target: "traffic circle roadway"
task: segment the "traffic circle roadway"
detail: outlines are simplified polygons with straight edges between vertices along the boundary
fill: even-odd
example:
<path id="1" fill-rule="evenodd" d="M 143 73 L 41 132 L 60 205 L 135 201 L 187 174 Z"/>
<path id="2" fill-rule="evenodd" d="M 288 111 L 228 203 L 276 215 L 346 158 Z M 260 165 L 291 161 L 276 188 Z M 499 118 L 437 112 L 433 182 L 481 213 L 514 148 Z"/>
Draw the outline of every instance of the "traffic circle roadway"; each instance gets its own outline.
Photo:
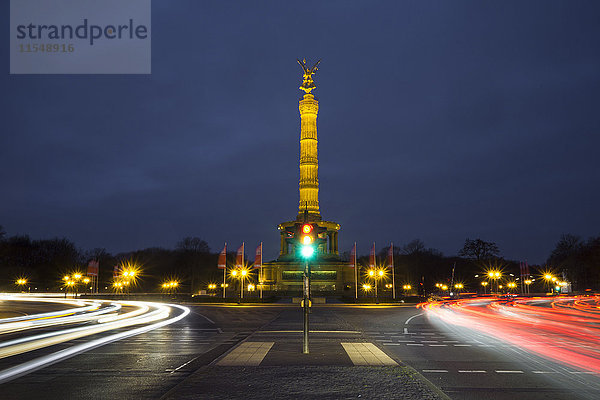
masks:
<path id="1" fill-rule="evenodd" d="M 6 382 L 1 385 L 3 399 L 48 398 L 215 398 L 370 398 L 537 399 L 547 398 L 570 399 L 600 399 L 600 377 L 597 373 L 543 357 L 482 331 L 454 325 L 426 309 L 388 305 L 372 306 L 320 305 L 311 309 L 310 354 L 302 354 L 302 314 L 300 308 L 287 305 L 250 306 L 226 305 L 189 305 L 190 314 L 181 320 L 93 348 Z M 127 329 L 116 328 L 109 332 L 100 332 L 18 354 L 0 358 L 0 373 L 13 367 Z M 0 343 L 20 337 L 20 332 L 0 333 Z M 68 326 L 75 327 L 89 325 L 89 321 L 79 321 Z M 50 332 L 57 328 L 44 326 L 36 332 Z M 180 311 L 172 311 L 171 316 L 180 315 Z"/>

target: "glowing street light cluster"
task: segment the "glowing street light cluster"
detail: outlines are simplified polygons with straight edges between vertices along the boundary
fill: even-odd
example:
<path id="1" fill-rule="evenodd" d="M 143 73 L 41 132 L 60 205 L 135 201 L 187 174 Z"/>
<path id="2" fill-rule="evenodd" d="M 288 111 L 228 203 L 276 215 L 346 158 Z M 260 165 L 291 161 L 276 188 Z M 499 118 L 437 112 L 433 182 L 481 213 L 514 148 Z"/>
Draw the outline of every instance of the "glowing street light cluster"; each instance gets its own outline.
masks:
<path id="1" fill-rule="evenodd" d="M 127 260 L 121 267 L 120 274 L 114 278 L 113 287 L 116 291 L 120 292 L 136 285 L 136 284 L 141 272 L 139 268 L 133 263 Z"/>
<path id="2" fill-rule="evenodd" d="M 503 286 L 499 285 L 499 281 L 502 276 L 502 275 L 501 271 L 497 270 L 490 270 L 487 272 L 487 276 L 492 280 L 496 282 L 496 292 L 499 292 L 499 289 L 502 288 L 502 287 Z M 492 290 L 492 289 L 493 288 L 489 289 Z"/>
<path id="3" fill-rule="evenodd" d="M 244 281 L 248 276 L 250 272 L 249 268 L 243 265 L 242 265 L 235 268 L 230 271 L 230 276 L 234 279 L 239 279 L 240 281 L 240 300 L 243 299 L 244 293 Z"/>
<path id="4" fill-rule="evenodd" d="M 74 291 L 76 297 L 77 296 L 78 290 L 80 284 L 85 284 L 86 286 L 85 292 L 87 290 L 87 286 L 90 282 L 90 278 L 84 275 L 80 272 L 74 272 L 69 275 L 65 275 L 63 278 L 63 284 L 65 288 L 65 299 L 69 291 Z M 90 290 L 92 289 L 90 286 Z"/>
<path id="5" fill-rule="evenodd" d="M 175 280 L 170 280 L 172 281 L 165 282 L 162 284 L 162 288 L 170 291 L 175 289 L 179 286 L 179 282 Z"/>
<path id="6" fill-rule="evenodd" d="M 375 292 L 375 297 L 376 303 L 379 303 L 378 296 L 378 281 L 385 278 L 386 276 L 386 271 L 384 268 L 380 268 L 374 269 L 375 268 L 370 268 L 367 272 L 368 277 L 373 280 Z"/>

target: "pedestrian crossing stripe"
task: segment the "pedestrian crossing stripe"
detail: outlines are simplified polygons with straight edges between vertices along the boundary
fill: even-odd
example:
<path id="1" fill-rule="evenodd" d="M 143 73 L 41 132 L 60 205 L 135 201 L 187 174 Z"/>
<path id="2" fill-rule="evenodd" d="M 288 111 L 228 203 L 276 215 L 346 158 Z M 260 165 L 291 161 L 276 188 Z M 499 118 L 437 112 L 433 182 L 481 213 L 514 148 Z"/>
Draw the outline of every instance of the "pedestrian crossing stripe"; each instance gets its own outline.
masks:
<path id="1" fill-rule="evenodd" d="M 360 342 L 356 343 L 340 343 L 350 358 L 354 365 L 360 365 L 381 366 L 398 365 L 397 363 L 372 343 L 367 343 Z"/>

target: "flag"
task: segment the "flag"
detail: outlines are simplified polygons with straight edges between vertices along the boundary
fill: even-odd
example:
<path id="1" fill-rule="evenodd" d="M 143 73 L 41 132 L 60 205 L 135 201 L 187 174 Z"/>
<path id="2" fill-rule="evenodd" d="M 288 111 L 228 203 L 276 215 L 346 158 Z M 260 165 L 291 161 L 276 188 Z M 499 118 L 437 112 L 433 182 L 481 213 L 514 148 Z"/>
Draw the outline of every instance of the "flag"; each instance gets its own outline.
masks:
<path id="1" fill-rule="evenodd" d="M 350 260 L 349 265 L 351 268 L 355 268 L 356 266 L 356 243 L 354 243 L 354 245 L 351 250 L 350 255 Z"/>
<path id="2" fill-rule="evenodd" d="M 375 268 L 376 266 L 375 246 L 375 243 L 373 243 L 373 246 L 370 253 L 369 263 L 369 267 L 371 268 Z"/>
<path id="3" fill-rule="evenodd" d="M 87 273 L 88 276 L 98 276 L 99 264 L 100 263 L 96 260 L 90 260 L 88 264 L 88 268 Z"/>
<path id="4" fill-rule="evenodd" d="M 120 269 L 119 265 L 115 265 L 113 269 L 113 277 L 116 278 L 120 275 Z"/>
<path id="5" fill-rule="evenodd" d="M 239 247 L 237 251 L 236 262 L 236 267 L 242 267 L 244 264 L 244 241 L 240 247 Z"/>
<path id="6" fill-rule="evenodd" d="M 387 265 L 388 267 L 393 269 L 394 265 L 393 256 L 393 243 L 391 243 L 388 252 L 387 261 Z"/>
<path id="7" fill-rule="evenodd" d="M 219 255 L 218 260 L 218 268 L 221 269 L 225 269 L 226 267 L 226 251 L 227 245 L 226 242 L 222 251 Z"/>
<path id="8" fill-rule="evenodd" d="M 257 247 L 256 251 L 254 264 L 254 268 L 260 268 L 262 265 L 262 241 L 258 247 Z"/>

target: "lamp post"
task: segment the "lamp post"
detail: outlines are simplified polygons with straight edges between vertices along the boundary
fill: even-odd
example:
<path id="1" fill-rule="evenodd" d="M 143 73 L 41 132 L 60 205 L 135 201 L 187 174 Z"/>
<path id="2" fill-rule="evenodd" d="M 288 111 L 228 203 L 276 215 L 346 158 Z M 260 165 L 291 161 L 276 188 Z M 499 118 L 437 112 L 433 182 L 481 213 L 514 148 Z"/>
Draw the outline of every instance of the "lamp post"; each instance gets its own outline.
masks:
<path id="1" fill-rule="evenodd" d="M 28 282 L 29 281 L 25 278 L 18 278 L 15 283 L 19 288 L 19 290 L 23 291 L 23 286 L 26 286 Z M 29 290 L 27 291 L 30 291 L 30 287 Z"/>
<path id="2" fill-rule="evenodd" d="M 462 291 L 463 288 L 464 290 L 464 285 L 461 283 L 456 283 L 454 286 L 455 290 L 456 289 L 458 297 L 461 290 Z"/>
<path id="3" fill-rule="evenodd" d="M 377 284 L 376 278 L 376 274 L 375 270 L 371 269 L 368 272 L 370 278 L 373 279 L 374 283 L 374 288 L 375 302 L 378 303 Z"/>
<path id="4" fill-rule="evenodd" d="M 179 282 L 175 280 L 173 280 L 165 282 L 161 285 L 163 289 L 164 290 L 169 294 L 173 294 L 176 289 L 179 285 Z M 122 287 L 122 283 L 118 283 L 121 285 Z"/>
<path id="5" fill-rule="evenodd" d="M 556 278 L 552 276 L 553 275 L 549 273 L 545 273 L 543 276 L 544 281 L 545 280 L 548 291 L 552 291 L 553 292 L 552 286 L 552 282 L 556 281 Z"/>
<path id="6" fill-rule="evenodd" d="M 243 298 L 244 280 L 248 272 L 247 270 L 242 268 L 240 272 L 241 285 L 241 298 L 243 301 Z"/>
<path id="7" fill-rule="evenodd" d="M 531 279 L 527 279 L 524 281 L 526 292 L 528 295 L 530 292 L 530 285 L 532 284 L 532 280 Z"/>
<path id="8" fill-rule="evenodd" d="M 85 287 L 85 292 L 87 292 L 88 286 L 87 286 L 90 282 L 90 278 L 86 277 L 84 279 L 83 277 L 83 282 L 86 286 Z M 91 289 L 92 289 L 90 286 L 89 290 L 90 288 L 90 295 L 91 293 Z"/>
<path id="9" fill-rule="evenodd" d="M 496 292 L 499 292 L 499 279 L 500 279 L 502 275 L 500 271 L 494 270 L 496 271 L 489 271 L 488 273 L 488 277 L 496 282 Z"/>
<path id="10" fill-rule="evenodd" d="M 237 279 L 238 275 L 238 270 L 236 269 L 232 269 L 230 273 L 231 277 L 234 277 L 232 278 Z M 234 292 L 235 290 L 235 284 L 234 286 Z M 238 303 L 242 301 L 240 299 L 240 301 Z"/>
<path id="11" fill-rule="evenodd" d="M 483 286 L 484 294 L 485 296 L 486 292 L 486 288 L 488 284 L 488 282 L 486 281 L 482 281 L 481 284 Z"/>

